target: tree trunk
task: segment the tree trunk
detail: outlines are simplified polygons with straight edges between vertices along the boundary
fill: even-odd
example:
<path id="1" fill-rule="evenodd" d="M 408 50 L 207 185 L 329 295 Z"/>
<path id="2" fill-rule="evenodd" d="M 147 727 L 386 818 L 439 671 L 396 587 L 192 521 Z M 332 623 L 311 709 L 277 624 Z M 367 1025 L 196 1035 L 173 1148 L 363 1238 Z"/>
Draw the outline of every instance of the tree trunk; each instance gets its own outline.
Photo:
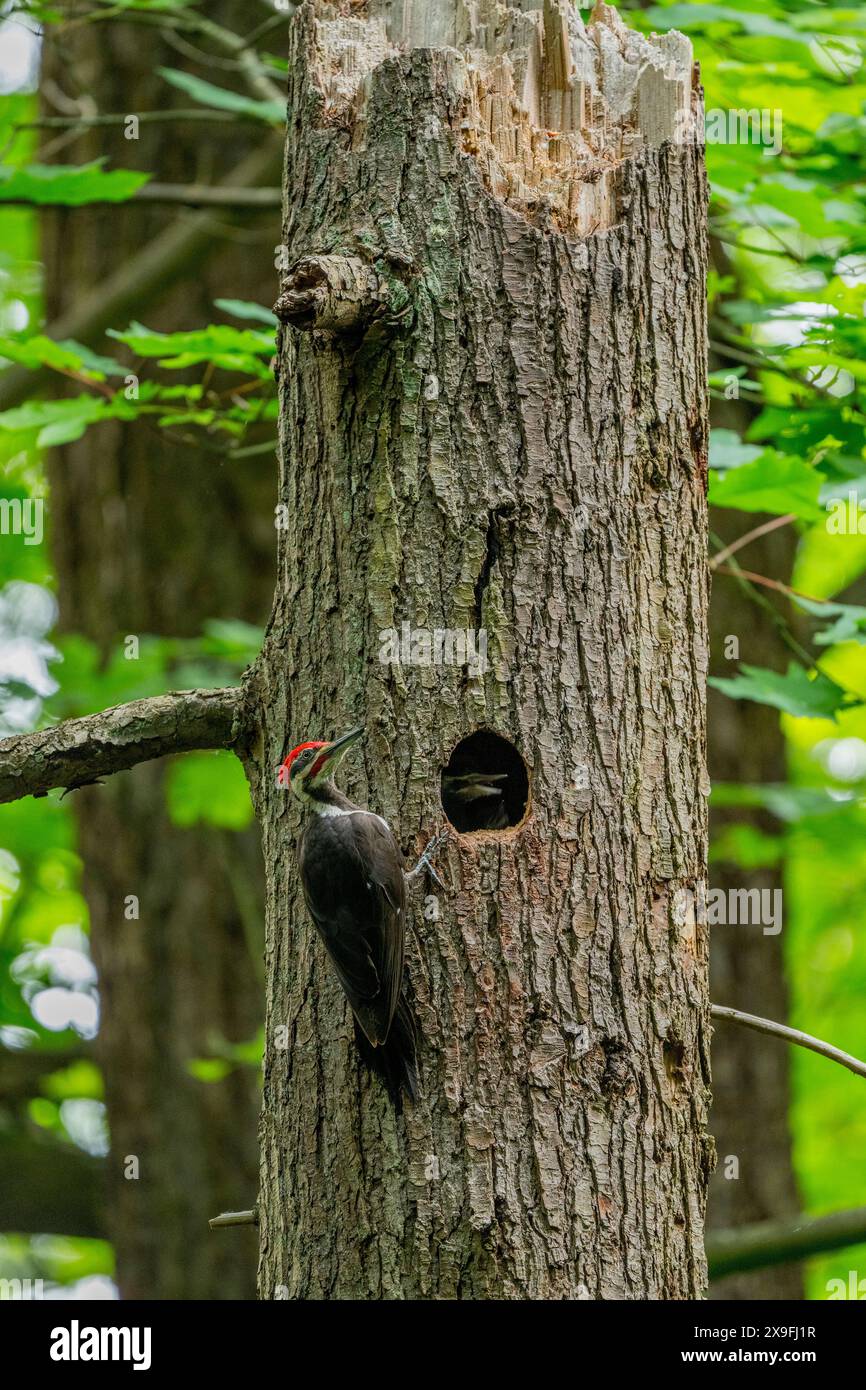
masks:
<path id="1" fill-rule="evenodd" d="M 263 722 L 248 762 L 269 868 L 267 923 L 268 1017 L 262 1130 L 260 1295 L 265 1298 L 698 1298 L 704 1286 L 703 1211 L 713 1146 L 704 1133 L 708 1096 L 705 745 L 706 606 L 705 183 L 690 46 L 680 35 L 641 40 L 602 5 L 586 30 L 571 4 L 510 6 L 501 25 L 481 2 L 477 32 L 454 0 L 424 5 L 423 15 L 373 0 L 350 19 L 308 2 L 292 23 L 281 354 L 282 510 L 276 608 L 250 693 Z M 439 776 L 458 742 L 483 729 L 509 742 L 525 762 L 531 788 L 527 815 L 510 829 L 453 835 L 441 862 L 448 892 L 414 900 L 407 950 L 410 990 L 420 1023 L 421 1101 L 397 1117 L 381 1085 L 359 1066 L 347 1005 L 304 911 L 294 859 L 300 818 L 275 772 L 294 742 L 332 736 L 364 721 L 366 753 L 343 771 L 347 793 L 388 818 L 411 855 L 443 820 Z M 397 664 L 388 639 L 403 627 L 486 634 L 486 662 L 439 661 L 435 634 Z"/>
<path id="2" fill-rule="evenodd" d="M 258 1087 L 255 1068 L 243 1067 L 208 1085 L 190 1075 L 190 1063 L 212 1053 L 214 1038 L 247 1043 L 261 1025 L 261 868 L 255 831 L 226 836 L 210 827 L 176 829 L 165 812 L 165 765 L 153 764 L 74 798 L 102 1005 L 97 1054 L 104 1075 L 111 1142 L 106 1212 L 123 1297 L 159 1299 L 228 1299 L 254 1296 L 255 1242 L 251 1232 L 212 1235 L 206 1221 L 225 1208 L 252 1205 L 256 1188 Z M 264 621 L 272 585 L 273 483 L 270 459 L 233 466 L 140 424 L 111 424 L 53 453 L 51 467 L 53 537 L 64 626 L 92 639 L 106 655 L 121 650 L 125 634 L 198 635 L 206 619 L 225 617 Z M 84 93 L 102 112 L 138 112 L 160 107 L 167 90 L 156 69 L 184 63 L 153 29 L 122 22 L 78 27 L 46 42 L 45 76 L 72 98 Z M 165 211 L 137 205 L 51 211 L 44 224 L 47 311 L 53 320 L 133 258 L 167 224 Z M 127 142 L 121 128 L 98 128 L 51 158 L 77 161 L 104 156 L 117 165 L 144 168 L 166 183 L 219 178 L 251 147 L 274 136 L 244 125 L 202 134 L 202 125 L 159 126 L 142 122 L 139 141 Z M 214 318 L 214 296 L 272 300 L 271 265 L 276 229 L 260 219 L 254 227 L 227 229 L 190 277 L 137 314 L 162 331 L 195 327 Z M 247 8 L 233 1 L 213 7 L 212 19 L 247 28 Z M 140 920 L 126 921 L 123 902 L 130 893 L 140 900 Z M 130 1177 L 129 1155 L 139 1160 L 138 1178 Z"/>
<path id="3" fill-rule="evenodd" d="M 727 1229 L 775 1217 L 792 1216 L 802 1210 L 793 1168 L 789 1125 L 791 1048 L 737 1027 L 717 1027 L 713 1043 L 713 1102 L 711 1121 L 720 1159 L 710 1189 L 708 1223 L 712 1229 Z M 711 974 L 713 1001 L 783 1022 L 789 1013 L 783 947 L 789 917 L 786 911 L 781 935 L 765 935 L 759 925 L 717 926 L 712 933 Z M 786 780 L 784 737 L 776 710 L 750 702 L 734 702 L 718 692 L 710 692 L 709 751 L 712 778 L 721 782 L 776 783 Z M 711 610 L 711 639 L 714 675 L 729 676 L 736 666 L 724 659 L 726 640 L 733 635 L 739 639 L 741 661 L 782 668 L 786 651 L 768 613 L 754 604 L 731 577 L 721 577 L 714 583 Z M 787 1265 L 733 1276 L 712 1284 L 712 1296 L 721 1299 L 803 1299 L 802 1267 Z M 790 576 L 795 541 L 790 530 L 765 536 L 740 557 L 744 566 L 763 574 Z M 714 889 L 776 891 L 782 888 L 782 867 L 750 871 L 725 862 L 712 865 L 711 880 Z M 750 824 L 770 835 L 775 825 L 765 813 L 719 808 L 713 815 L 714 836 L 733 822 Z M 761 518 L 730 512 L 713 516 L 713 526 L 727 543 L 745 532 Z"/>

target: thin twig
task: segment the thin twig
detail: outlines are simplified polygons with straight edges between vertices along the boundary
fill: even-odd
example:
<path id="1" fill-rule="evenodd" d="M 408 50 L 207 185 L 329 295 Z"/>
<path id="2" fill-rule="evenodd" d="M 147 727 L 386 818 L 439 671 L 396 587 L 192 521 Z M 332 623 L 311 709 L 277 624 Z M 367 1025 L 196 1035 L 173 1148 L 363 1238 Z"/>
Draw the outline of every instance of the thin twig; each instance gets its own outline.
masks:
<path id="1" fill-rule="evenodd" d="M 286 7 L 263 21 L 255 28 L 244 35 L 242 41 L 247 48 L 251 48 L 266 34 L 277 27 L 286 26 L 292 17 L 297 6 L 292 4 L 291 8 Z"/>
<path id="2" fill-rule="evenodd" d="M 264 455 L 268 453 L 276 453 L 278 440 L 273 439 L 256 445 L 221 451 L 226 458 L 233 461 L 256 456 Z"/>
<path id="3" fill-rule="evenodd" d="M 765 247 L 750 245 L 729 235 L 725 235 L 710 223 L 710 229 L 717 240 L 721 243 L 752 254 L 788 259 L 782 251 Z"/>
<path id="4" fill-rule="evenodd" d="M 711 570 L 715 570 L 728 558 L 747 545 L 763 536 L 791 523 L 797 519 L 796 514 L 788 514 L 781 517 L 777 517 L 755 528 L 736 540 L 711 559 L 710 564 Z"/>
<path id="5" fill-rule="evenodd" d="M 162 123 L 180 120 L 198 122 L 236 122 L 241 119 L 261 124 L 260 118 L 251 113 L 222 111 L 204 107 L 192 108 L 166 108 L 152 111 L 129 113 L 100 113 L 92 115 L 57 116 L 17 122 L 13 128 L 17 131 L 36 129 L 64 129 L 100 127 L 126 123 L 132 115 L 141 123 Z"/>
<path id="6" fill-rule="evenodd" d="M 781 640 L 808 670 L 813 669 L 815 662 L 812 656 L 795 637 L 777 609 L 754 583 L 749 583 L 746 577 L 746 572 L 741 569 L 734 557 L 729 567 L 721 566 L 714 573 L 733 577 L 748 600 L 764 612 L 777 631 Z M 712 538 L 715 543 L 719 539 L 713 534 Z M 795 595 L 792 589 L 791 596 Z"/>
<path id="7" fill-rule="evenodd" d="M 763 351 L 759 345 L 754 345 L 754 351 L 748 352 L 738 345 L 744 340 L 725 337 L 723 341 L 711 337 L 708 344 L 718 354 L 753 367 L 757 370 L 776 373 L 799 385 L 805 390 L 828 399 L 830 395 L 829 388 L 820 384 L 814 377 L 810 377 L 791 369 L 780 356 L 773 357 Z M 716 316 L 714 320 L 715 327 L 724 335 L 726 331 Z"/>
<path id="8" fill-rule="evenodd" d="M 246 189 L 236 187 L 158 184 L 142 185 L 127 201 L 186 206 L 191 208 L 206 207 L 249 210 L 276 208 L 282 206 L 280 189 L 263 187 Z M 85 204 L 64 205 L 67 211 L 73 212 L 81 208 L 105 205 L 114 205 L 115 200 L 110 198 L 92 198 Z M 35 206 L 33 199 L 25 197 L 15 197 L 5 198 L 0 195 L 0 207 Z"/>
<path id="9" fill-rule="evenodd" d="M 139 188 L 131 201 L 144 201 L 162 203 L 175 203 L 193 206 L 252 209 L 263 208 L 279 208 L 282 203 L 281 190 L 277 187 L 256 187 L 248 188 L 219 185 L 168 184 L 150 183 Z"/>
<path id="10" fill-rule="evenodd" d="M 237 72 L 239 65 L 237 58 L 218 57 L 205 51 L 183 38 L 181 34 L 169 28 L 160 30 L 160 35 L 166 43 L 183 56 L 207 68 L 211 68 L 226 72 Z"/>
<path id="11" fill-rule="evenodd" d="M 773 589 L 791 597 L 799 597 L 815 603 L 821 603 L 826 601 L 804 593 L 789 586 L 780 581 L 737 567 L 719 566 L 715 572 L 741 579 L 745 579 L 752 583 Z"/>
<path id="12" fill-rule="evenodd" d="M 794 1028 L 731 1008 L 717 1005 L 711 1005 L 711 1013 L 712 1017 L 737 1023 L 743 1026 L 768 1035 L 774 1036 L 812 1051 L 843 1066 L 858 1075 L 866 1077 L 866 1063 L 822 1040 Z"/>
<path id="13" fill-rule="evenodd" d="M 92 11 L 83 17 L 66 22 L 61 28 L 69 30 L 83 23 L 112 21 L 143 24 L 159 28 L 196 33 L 210 38 L 216 46 L 235 57 L 248 87 L 257 96 L 265 100 L 284 100 L 284 92 L 264 74 L 258 54 L 246 45 L 246 41 L 233 32 L 193 10 L 170 13 L 164 11 L 152 12 L 143 10 L 108 8 L 102 11 Z"/>

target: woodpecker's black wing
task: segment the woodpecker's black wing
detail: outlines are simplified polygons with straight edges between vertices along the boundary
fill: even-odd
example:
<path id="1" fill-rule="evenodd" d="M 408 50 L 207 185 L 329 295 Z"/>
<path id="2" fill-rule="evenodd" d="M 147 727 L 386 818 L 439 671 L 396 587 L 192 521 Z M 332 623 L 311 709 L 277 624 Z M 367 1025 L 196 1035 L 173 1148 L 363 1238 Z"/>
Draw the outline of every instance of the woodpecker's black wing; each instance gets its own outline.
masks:
<path id="1" fill-rule="evenodd" d="M 400 851 L 388 826 L 377 816 L 361 810 L 333 816 L 315 815 L 304 831 L 300 852 L 301 879 L 307 907 L 325 945 L 362 1031 L 374 1047 L 382 1046 L 388 1037 L 401 989 L 404 953 L 405 885 Z"/>

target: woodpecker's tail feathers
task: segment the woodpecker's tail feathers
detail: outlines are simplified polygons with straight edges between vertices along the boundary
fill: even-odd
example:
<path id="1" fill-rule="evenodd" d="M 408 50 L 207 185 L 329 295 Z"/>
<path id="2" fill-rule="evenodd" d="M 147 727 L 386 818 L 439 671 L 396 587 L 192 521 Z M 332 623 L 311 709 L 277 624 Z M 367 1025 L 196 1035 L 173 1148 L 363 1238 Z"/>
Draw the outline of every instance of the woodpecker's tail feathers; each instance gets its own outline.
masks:
<path id="1" fill-rule="evenodd" d="M 404 995 L 400 997 L 386 1042 L 381 1046 L 373 1047 L 355 1019 L 355 1036 L 360 1053 L 369 1068 L 381 1077 L 385 1083 L 398 1113 L 402 1110 L 402 1092 L 406 1093 L 413 1104 L 418 1100 L 418 1083 L 416 1053 L 416 1026 L 412 1010 Z"/>

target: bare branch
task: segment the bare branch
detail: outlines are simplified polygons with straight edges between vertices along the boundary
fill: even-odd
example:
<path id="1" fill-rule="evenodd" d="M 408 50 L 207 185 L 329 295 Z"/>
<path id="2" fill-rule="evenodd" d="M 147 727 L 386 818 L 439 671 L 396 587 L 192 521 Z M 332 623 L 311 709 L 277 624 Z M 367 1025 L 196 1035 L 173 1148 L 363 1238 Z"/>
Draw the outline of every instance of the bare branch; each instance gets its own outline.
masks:
<path id="1" fill-rule="evenodd" d="M 233 749 L 243 737 L 244 696 L 240 688 L 178 692 L 136 701 L 88 717 L 66 721 L 50 729 L 0 740 L 0 803 L 10 802 L 28 795 L 43 796 L 53 788 L 62 786 L 72 790 L 88 785 L 105 776 L 166 755 L 202 749 Z"/>
<path id="2" fill-rule="evenodd" d="M 224 209 L 246 209 L 277 208 L 281 206 L 282 196 L 279 187 L 258 187 L 248 188 L 227 185 L 173 184 L 150 183 L 142 186 L 130 197 L 129 202 L 146 202 L 166 204 L 179 204 L 192 207 L 214 207 Z M 34 206 L 31 199 L 24 197 L 12 197 L 0 199 L 0 206 Z M 100 199 L 92 199 L 89 203 L 78 205 L 85 209 L 100 203 Z M 111 199 L 104 199 L 104 203 L 110 203 Z"/>
<path id="3" fill-rule="evenodd" d="M 866 1206 L 819 1217 L 799 1216 L 782 1220 L 757 1223 L 740 1228 L 709 1233 L 705 1241 L 710 1277 L 716 1279 L 735 1273 L 798 1261 L 809 1256 L 845 1248 L 866 1241 Z"/>
<path id="4" fill-rule="evenodd" d="M 757 539 L 797 520 L 796 514 L 788 514 L 780 517 L 776 517 L 741 536 L 712 558 L 710 562 L 710 569 L 715 570 L 738 551 Z"/>
<path id="5" fill-rule="evenodd" d="M 134 195 L 132 201 L 145 201 L 163 203 L 178 203 L 193 206 L 209 206 L 223 208 L 280 208 L 283 196 L 279 187 L 256 187 L 246 188 L 227 185 L 175 184 L 150 183 L 142 186 Z"/>
<path id="6" fill-rule="evenodd" d="M 723 1006 L 711 1005 L 711 1015 L 715 1018 L 727 1020 L 803 1047 L 838 1063 L 858 1075 L 866 1077 L 866 1063 L 824 1041 L 800 1031 L 779 1023 Z"/>
<path id="7" fill-rule="evenodd" d="M 732 577 L 770 588 L 787 596 L 797 598 L 803 598 L 814 603 L 821 603 L 827 601 L 794 589 L 780 581 L 741 568 L 722 565 L 717 562 L 713 568 L 715 573 Z"/>
<path id="8" fill-rule="evenodd" d="M 184 26 L 212 39 L 215 44 L 233 55 L 249 89 L 259 98 L 266 101 L 285 101 L 285 93 L 281 86 L 272 80 L 263 69 L 261 59 L 254 49 L 247 46 L 248 41 L 197 12 L 189 11 L 183 16 Z M 291 16 L 286 14 L 286 23 Z"/>
<path id="9" fill-rule="evenodd" d="M 209 1220 L 208 1225 L 211 1230 L 229 1227 L 252 1225 L 258 1226 L 258 1212 L 254 1209 L 245 1211 L 224 1213 Z"/>
<path id="10" fill-rule="evenodd" d="M 91 12 L 87 17 L 88 21 L 128 22 L 155 26 L 165 33 L 171 30 L 195 33 L 208 37 L 222 50 L 232 55 L 249 89 L 258 97 L 265 100 L 283 99 L 284 95 L 279 86 L 271 80 L 263 69 L 261 56 L 247 45 L 248 40 L 194 11 L 186 11 L 172 14 L 166 11 L 125 10 L 121 13 L 114 9 L 106 9 L 103 13 Z M 287 24 L 295 7 L 281 16 Z M 202 60 L 207 61 L 208 54 L 202 54 Z M 65 27 L 72 28 L 76 20 Z"/>

